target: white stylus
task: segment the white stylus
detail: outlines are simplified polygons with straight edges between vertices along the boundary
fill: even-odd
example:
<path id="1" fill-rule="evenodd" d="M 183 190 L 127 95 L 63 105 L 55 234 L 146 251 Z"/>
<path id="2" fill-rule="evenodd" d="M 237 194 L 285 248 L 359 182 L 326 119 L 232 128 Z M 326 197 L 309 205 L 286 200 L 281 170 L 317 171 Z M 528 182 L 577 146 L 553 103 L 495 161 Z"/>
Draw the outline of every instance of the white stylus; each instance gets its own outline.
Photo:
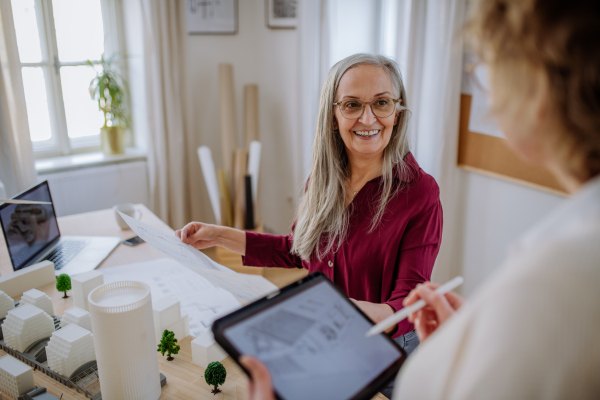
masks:
<path id="1" fill-rule="evenodd" d="M 404 308 L 375 325 L 366 333 L 366 338 L 383 332 L 409 316 L 411 314 L 419 310 L 428 304 L 422 299 L 411 305 Z M 458 276 L 440 286 L 434 292 L 441 294 L 446 294 L 462 284 L 465 280 L 460 276 Z"/>

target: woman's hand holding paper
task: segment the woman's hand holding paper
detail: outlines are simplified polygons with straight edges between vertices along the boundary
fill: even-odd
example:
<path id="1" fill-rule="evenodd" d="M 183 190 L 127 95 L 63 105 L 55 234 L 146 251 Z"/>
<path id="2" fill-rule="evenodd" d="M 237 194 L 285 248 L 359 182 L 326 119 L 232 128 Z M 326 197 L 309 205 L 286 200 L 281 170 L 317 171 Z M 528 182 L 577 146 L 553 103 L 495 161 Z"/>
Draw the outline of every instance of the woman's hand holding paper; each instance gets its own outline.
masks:
<path id="1" fill-rule="evenodd" d="M 175 232 L 176 236 L 180 238 L 182 242 L 193 246 L 198 249 L 204 249 L 218 245 L 217 240 L 219 236 L 218 227 L 214 225 L 206 224 L 198 222 L 190 222 L 181 229 Z"/>
<path id="2" fill-rule="evenodd" d="M 449 292 L 443 295 L 433 291 L 440 286 L 427 281 L 426 283 L 417 285 L 415 289 L 411 291 L 402 304 L 406 306 L 413 304 L 420 299 L 424 300 L 427 304 L 427 306 L 413 313 L 409 316 L 409 320 L 414 323 L 418 335 L 421 342 L 427 339 L 440 326 L 444 323 L 465 303 L 465 299 L 453 292 Z"/>
<path id="3" fill-rule="evenodd" d="M 198 222 L 190 222 L 181 229 L 175 232 L 176 236 L 184 243 L 188 244 L 198 249 L 204 249 L 215 246 L 223 247 L 241 255 L 245 255 L 246 243 L 246 239 L 245 232 L 237 229 Z"/>

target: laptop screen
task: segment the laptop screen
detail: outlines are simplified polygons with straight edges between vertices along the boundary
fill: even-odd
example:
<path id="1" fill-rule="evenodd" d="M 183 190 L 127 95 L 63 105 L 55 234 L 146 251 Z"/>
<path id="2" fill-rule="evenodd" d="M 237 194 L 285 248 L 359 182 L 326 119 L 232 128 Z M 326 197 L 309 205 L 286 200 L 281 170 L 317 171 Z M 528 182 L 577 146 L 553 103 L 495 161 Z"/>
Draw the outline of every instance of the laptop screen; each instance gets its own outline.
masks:
<path id="1" fill-rule="evenodd" d="M 52 204 L 6 204 L 0 205 L 0 221 L 13 267 L 15 271 L 30 265 L 52 242 L 58 239 L 60 235 L 53 206 Z M 45 181 L 14 197 L 14 199 L 41 201 L 52 201 L 47 181 Z"/>

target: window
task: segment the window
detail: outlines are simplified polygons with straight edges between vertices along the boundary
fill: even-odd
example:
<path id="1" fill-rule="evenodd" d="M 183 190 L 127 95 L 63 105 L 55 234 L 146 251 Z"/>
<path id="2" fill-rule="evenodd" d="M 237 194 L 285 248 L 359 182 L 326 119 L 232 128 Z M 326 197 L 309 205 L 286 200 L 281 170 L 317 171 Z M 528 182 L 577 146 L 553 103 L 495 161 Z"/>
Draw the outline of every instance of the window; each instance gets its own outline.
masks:
<path id="1" fill-rule="evenodd" d="M 88 91 L 89 83 L 95 75 L 94 69 L 87 65 L 87 60 L 97 61 L 103 53 L 109 55 L 119 51 L 117 33 L 115 0 L 11 0 L 13 15 L 31 137 L 36 157 L 55 156 L 100 150 L 100 132 L 104 119 L 95 102 L 91 99 Z"/>

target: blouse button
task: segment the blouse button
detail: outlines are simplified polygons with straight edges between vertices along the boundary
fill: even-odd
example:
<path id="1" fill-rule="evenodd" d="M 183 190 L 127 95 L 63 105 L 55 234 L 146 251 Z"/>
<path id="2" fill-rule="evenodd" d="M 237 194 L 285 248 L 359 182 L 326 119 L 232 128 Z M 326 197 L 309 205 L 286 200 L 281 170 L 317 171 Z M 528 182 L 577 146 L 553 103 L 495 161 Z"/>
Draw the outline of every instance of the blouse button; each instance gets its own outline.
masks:
<path id="1" fill-rule="evenodd" d="M 328 263 L 329 267 L 333 267 L 333 262 L 330 260 Z"/>

